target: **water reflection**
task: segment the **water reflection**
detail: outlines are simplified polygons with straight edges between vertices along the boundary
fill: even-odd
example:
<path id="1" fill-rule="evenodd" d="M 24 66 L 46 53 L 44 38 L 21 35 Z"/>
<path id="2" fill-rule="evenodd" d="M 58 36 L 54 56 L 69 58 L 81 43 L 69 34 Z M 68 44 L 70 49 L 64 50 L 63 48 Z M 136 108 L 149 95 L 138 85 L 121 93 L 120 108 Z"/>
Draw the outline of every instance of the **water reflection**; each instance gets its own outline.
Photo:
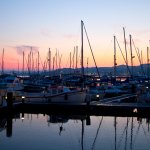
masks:
<path id="1" fill-rule="evenodd" d="M 149 149 L 150 143 L 150 130 L 149 126 L 150 120 L 149 118 L 129 117 L 105 116 L 99 116 L 77 115 L 70 115 L 48 114 L 28 114 L 21 113 L 13 115 L 9 115 L 0 118 L 0 145 L 3 146 L 3 149 L 9 149 L 11 148 L 16 149 L 19 144 L 21 148 L 21 140 L 17 140 L 19 135 L 22 140 L 26 140 L 26 145 L 29 141 L 30 145 L 25 146 L 25 148 L 40 149 L 43 145 L 45 149 L 70 149 L 75 150 L 79 149 L 84 150 L 88 150 L 86 149 L 93 150 L 102 149 L 127 150 L 142 149 L 144 150 Z M 5 144 L 10 142 L 10 145 Z M 40 143 L 36 142 L 34 141 L 40 141 Z M 8 140 L 11 138 L 13 140 Z"/>
<path id="2" fill-rule="evenodd" d="M 0 118 L 0 132 L 1 132 L 6 129 L 6 125 L 7 121 L 6 118 Z"/>

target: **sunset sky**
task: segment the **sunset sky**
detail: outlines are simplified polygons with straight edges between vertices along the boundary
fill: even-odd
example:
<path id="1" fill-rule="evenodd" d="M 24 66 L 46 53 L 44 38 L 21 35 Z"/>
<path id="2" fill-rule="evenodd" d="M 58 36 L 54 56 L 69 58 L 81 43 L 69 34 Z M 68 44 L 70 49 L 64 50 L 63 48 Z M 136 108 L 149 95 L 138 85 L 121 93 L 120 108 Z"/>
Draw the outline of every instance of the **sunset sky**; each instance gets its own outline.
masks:
<path id="1" fill-rule="evenodd" d="M 22 53 L 25 52 L 26 64 L 27 62 L 28 55 L 32 47 L 34 54 L 34 59 L 36 62 L 37 56 L 37 51 L 39 51 L 41 60 L 40 65 L 44 64 L 48 54 L 48 49 L 51 48 L 52 57 L 54 57 L 57 51 L 62 58 L 61 63 L 61 67 L 69 67 L 69 59 L 70 51 L 73 57 L 74 47 L 78 45 L 79 51 L 78 62 L 78 66 L 80 66 L 81 35 L 81 19 L 84 23 L 89 37 L 90 42 L 96 61 L 98 67 L 107 66 L 113 66 L 113 57 L 114 47 L 113 36 L 116 36 L 122 50 L 125 56 L 125 53 L 123 31 L 123 27 L 125 27 L 127 44 L 129 64 L 130 66 L 129 34 L 131 34 L 135 44 L 143 56 L 143 63 L 146 63 L 147 46 L 150 46 L 150 7 L 150 0 L 126 0 L 124 1 L 118 0 L 57 0 L 0 0 L 0 58 L 1 60 L 3 48 L 5 53 L 4 58 L 4 68 L 17 69 L 19 63 L 19 68 L 22 69 Z M 86 68 L 87 59 L 88 59 L 89 67 L 94 65 L 92 57 L 85 34 L 84 35 L 84 64 Z M 121 55 L 119 48 L 117 47 L 117 65 L 125 64 Z M 134 61 L 134 65 L 139 65 L 136 53 L 133 47 Z"/>

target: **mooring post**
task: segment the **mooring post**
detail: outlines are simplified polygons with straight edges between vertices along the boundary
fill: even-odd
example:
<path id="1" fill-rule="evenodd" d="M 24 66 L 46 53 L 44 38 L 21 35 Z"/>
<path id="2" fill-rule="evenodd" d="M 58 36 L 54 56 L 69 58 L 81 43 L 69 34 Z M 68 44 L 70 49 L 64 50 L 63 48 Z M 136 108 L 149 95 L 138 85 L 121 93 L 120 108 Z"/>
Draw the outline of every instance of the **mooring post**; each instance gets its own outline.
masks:
<path id="1" fill-rule="evenodd" d="M 22 96 L 22 104 L 24 104 L 25 96 Z"/>
<path id="2" fill-rule="evenodd" d="M 10 110 L 12 108 L 13 104 L 13 93 L 12 92 L 8 92 L 7 95 L 7 106 Z"/>

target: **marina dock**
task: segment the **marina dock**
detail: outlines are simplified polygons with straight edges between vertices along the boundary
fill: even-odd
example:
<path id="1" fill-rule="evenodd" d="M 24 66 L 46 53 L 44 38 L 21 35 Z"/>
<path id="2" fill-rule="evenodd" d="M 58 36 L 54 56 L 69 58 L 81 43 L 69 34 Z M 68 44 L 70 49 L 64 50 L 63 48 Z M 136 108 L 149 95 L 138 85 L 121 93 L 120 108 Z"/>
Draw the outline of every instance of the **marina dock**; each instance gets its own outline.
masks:
<path id="1" fill-rule="evenodd" d="M 122 96 L 104 99 L 100 101 L 95 101 L 88 103 L 43 103 L 23 102 L 15 103 L 11 106 L 13 107 L 11 109 L 9 104 L 9 106 L 1 107 L 0 110 L 0 114 L 7 114 L 11 112 L 16 113 L 16 112 L 25 113 L 40 113 L 47 114 L 51 113 L 60 114 L 81 114 L 92 115 L 111 116 L 128 116 L 149 117 L 150 115 L 150 104 L 148 103 L 129 102 L 129 100 L 137 99 L 135 94 L 128 94 L 126 95 L 122 95 Z"/>

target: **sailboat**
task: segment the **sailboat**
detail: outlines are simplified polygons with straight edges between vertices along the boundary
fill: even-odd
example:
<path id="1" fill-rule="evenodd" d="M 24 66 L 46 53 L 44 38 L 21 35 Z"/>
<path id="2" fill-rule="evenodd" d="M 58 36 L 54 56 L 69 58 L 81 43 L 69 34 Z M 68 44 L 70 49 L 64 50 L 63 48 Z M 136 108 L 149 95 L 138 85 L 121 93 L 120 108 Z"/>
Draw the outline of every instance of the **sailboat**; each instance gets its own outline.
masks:
<path id="1" fill-rule="evenodd" d="M 23 97 L 25 103 L 26 102 L 30 102 L 34 103 L 39 102 L 57 103 L 82 103 L 90 100 L 88 99 L 86 99 L 86 90 L 84 88 L 84 74 L 83 57 L 83 25 L 84 25 L 82 20 L 81 23 L 81 72 L 82 84 L 81 88 L 78 88 L 71 90 L 69 87 L 61 85 L 54 85 L 56 86 L 48 85 L 50 86 L 41 92 L 36 93 L 22 92 L 20 93 L 20 97 Z"/>

